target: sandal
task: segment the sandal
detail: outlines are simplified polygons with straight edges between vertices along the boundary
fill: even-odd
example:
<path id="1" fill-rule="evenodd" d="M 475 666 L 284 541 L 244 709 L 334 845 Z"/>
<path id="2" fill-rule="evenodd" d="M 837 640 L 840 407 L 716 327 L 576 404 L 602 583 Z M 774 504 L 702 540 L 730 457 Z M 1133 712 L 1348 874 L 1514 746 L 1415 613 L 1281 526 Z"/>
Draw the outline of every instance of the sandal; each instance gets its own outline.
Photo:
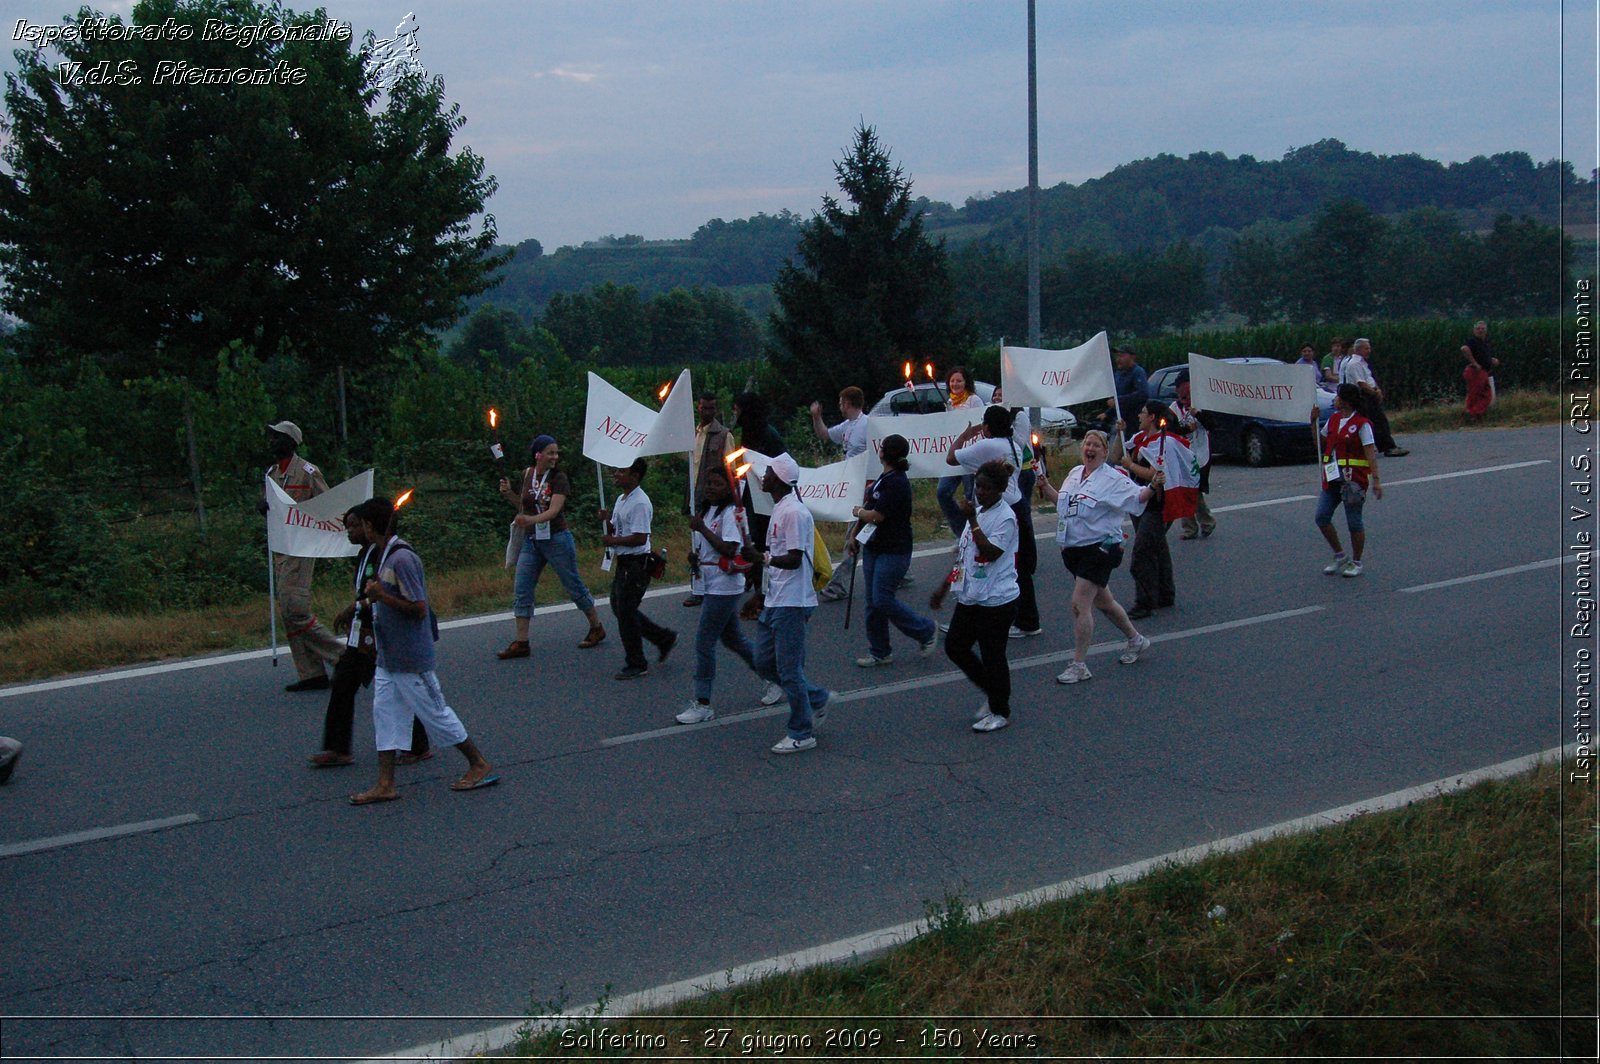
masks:
<path id="1" fill-rule="evenodd" d="M 497 652 L 497 658 L 504 660 L 529 657 L 531 653 L 530 643 L 525 640 L 513 640 L 504 650 Z"/>
<path id="2" fill-rule="evenodd" d="M 406 766 L 421 763 L 431 759 L 434 755 L 430 749 L 415 753 L 407 751 L 399 753 L 396 758 L 397 765 Z"/>
<path id="3" fill-rule="evenodd" d="M 578 648 L 583 649 L 589 649 L 596 646 L 605 639 L 606 635 L 605 629 L 601 626 L 592 626 L 585 638 L 577 644 Z"/>
<path id="4" fill-rule="evenodd" d="M 309 759 L 310 767 L 315 769 L 350 766 L 354 764 L 354 759 L 352 755 L 325 750 L 313 755 Z"/>

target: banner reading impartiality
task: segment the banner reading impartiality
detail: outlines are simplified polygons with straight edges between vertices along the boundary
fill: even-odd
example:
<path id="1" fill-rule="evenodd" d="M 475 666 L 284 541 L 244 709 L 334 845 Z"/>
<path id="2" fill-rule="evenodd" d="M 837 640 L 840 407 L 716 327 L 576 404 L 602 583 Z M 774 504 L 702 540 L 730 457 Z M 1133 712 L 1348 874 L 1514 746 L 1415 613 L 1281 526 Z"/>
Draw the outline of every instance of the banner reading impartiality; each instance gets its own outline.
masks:
<path id="1" fill-rule="evenodd" d="M 1264 418 L 1278 421 L 1307 423 L 1317 405 L 1316 370 L 1311 365 L 1272 363 L 1243 364 L 1227 362 L 1191 353 L 1189 359 L 1191 403 L 1196 409 Z"/>
<path id="2" fill-rule="evenodd" d="M 694 439 L 694 411 L 690 371 L 685 369 L 675 381 L 660 411 L 653 411 L 629 397 L 592 372 L 588 373 L 588 390 L 582 451 L 584 456 L 611 467 L 628 467 L 639 457 L 692 451 Z"/>
<path id="3" fill-rule="evenodd" d="M 799 481 L 795 492 L 817 521 L 849 522 L 853 520 L 852 509 L 862 502 L 867 480 L 874 478 L 881 465 L 869 450 L 848 459 L 817 468 L 799 467 Z M 774 500 L 760 488 L 760 481 L 771 460 L 768 456 L 747 449 L 740 458 L 740 462 L 749 462 L 751 467 L 747 474 L 751 489 L 752 504 L 758 514 L 770 514 Z"/>
<path id="4" fill-rule="evenodd" d="M 331 488 L 324 493 L 297 504 L 270 476 L 264 476 L 264 496 L 268 504 L 267 525 L 269 550 L 279 554 L 310 558 L 354 556 L 361 548 L 349 542 L 342 519 L 344 513 L 356 505 L 373 497 L 374 471 L 370 469 Z"/>
<path id="5" fill-rule="evenodd" d="M 1004 346 L 1001 351 L 1001 383 L 1005 405 L 1055 407 L 1115 396 L 1116 390 L 1107 334 L 1102 331 L 1085 344 L 1069 350 L 1048 350 Z"/>
<path id="6" fill-rule="evenodd" d="M 870 476 L 875 478 L 882 462 L 878 457 L 884 438 L 897 434 L 906 438 L 909 449 L 907 474 L 909 478 L 933 478 L 962 474 L 961 469 L 947 465 L 946 455 L 957 436 L 969 426 L 981 422 L 983 409 L 965 408 L 941 413 L 872 417 L 868 418 L 869 449 L 862 454 L 869 455 L 872 463 Z"/>

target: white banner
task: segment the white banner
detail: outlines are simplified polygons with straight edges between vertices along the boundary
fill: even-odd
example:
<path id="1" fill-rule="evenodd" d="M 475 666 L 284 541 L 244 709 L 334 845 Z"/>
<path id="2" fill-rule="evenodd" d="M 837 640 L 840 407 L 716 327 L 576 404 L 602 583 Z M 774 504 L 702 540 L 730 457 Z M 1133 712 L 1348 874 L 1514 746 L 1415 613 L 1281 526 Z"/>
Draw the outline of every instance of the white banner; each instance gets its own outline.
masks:
<path id="1" fill-rule="evenodd" d="M 689 370 L 685 369 L 674 383 L 659 413 L 635 401 L 591 371 L 588 375 L 588 389 L 582 450 L 585 457 L 615 468 L 628 467 L 639 457 L 692 451 L 694 439 L 694 404 Z"/>
<path id="2" fill-rule="evenodd" d="M 1271 363 L 1245 364 L 1232 363 L 1189 353 L 1191 405 L 1196 409 L 1258 417 L 1285 422 L 1308 423 L 1317 405 L 1317 371 L 1311 365 Z"/>
<path id="3" fill-rule="evenodd" d="M 869 450 L 847 459 L 819 468 L 799 467 L 799 481 L 796 494 L 817 521 L 849 522 L 854 520 L 852 513 L 854 507 L 861 504 L 867 480 L 875 478 L 882 465 Z M 749 462 L 751 467 L 746 475 L 749 481 L 753 507 L 758 514 L 770 514 L 774 501 L 759 485 L 771 458 L 747 449 L 738 462 Z"/>
<path id="4" fill-rule="evenodd" d="M 1102 331 L 1086 343 L 1073 349 L 1059 351 L 1003 346 L 1001 352 L 1001 383 L 1006 406 L 1056 407 L 1115 396 L 1116 389 L 1107 334 Z"/>
<path id="5" fill-rule="evenodd" d="M 961 475 L 961 469 L 946 464 L 946 456 L 956 437 L 968 426 L 982 422 L 983 408 L 966 408 L 938 413 L 868 418 L 869 449 L 862 454 L 870 455 L 874 464 L 873 477 L 881 466 L 879 455 L 883 438 L 896 434 L 906 437 L 909 447 L 907 476 L 914 479 Z M 1009 406 L 1010 398 L 1007 393 L 1006 401 Z"/>
<path id="6" fill-rule="evenodd" d="M 298 505 L 270 476 L 264 476 L 264 494 L 269 506 L 267 518 L 268 544 L 271 551 L 288 556 L 313 558 L 353 556 L 359 553 L 360 547 L 349 542 L 342 520 L 343 514 L 356 505 L 373 497 L 374 471 L 370 469 Z"/>

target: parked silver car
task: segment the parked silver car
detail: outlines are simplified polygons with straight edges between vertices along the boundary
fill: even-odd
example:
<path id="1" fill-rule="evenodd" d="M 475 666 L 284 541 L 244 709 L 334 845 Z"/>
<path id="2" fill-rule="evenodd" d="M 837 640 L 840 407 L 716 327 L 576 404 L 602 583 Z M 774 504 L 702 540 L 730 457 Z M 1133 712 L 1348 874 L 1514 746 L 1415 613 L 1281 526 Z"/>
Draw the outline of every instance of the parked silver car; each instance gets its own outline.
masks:
<path id="1" fill-rule="evenodd" d="M 910 390 L 902 386 L 883 395 L 867 412 L 869 416 L 892 416 L 938 412 L 946 409 L 948 390 L 943 382 L 923 381 Z M 1043 429 L 1048 432 L 1079 437 L 1077 418 L 1071 411 L 1060 407 L 1042 408 L 1040 420 Z M 973 386 L 975 393 L 987 404 L 991 399 L 995 385 L 977 380 Z"/>

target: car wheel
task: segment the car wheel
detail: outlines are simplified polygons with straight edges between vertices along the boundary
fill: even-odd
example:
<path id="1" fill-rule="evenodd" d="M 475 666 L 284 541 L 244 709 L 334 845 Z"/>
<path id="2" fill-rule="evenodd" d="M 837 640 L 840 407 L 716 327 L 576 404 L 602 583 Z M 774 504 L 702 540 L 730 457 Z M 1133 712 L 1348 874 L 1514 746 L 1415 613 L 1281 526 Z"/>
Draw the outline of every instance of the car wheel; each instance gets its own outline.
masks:
<path id="1" fill-rule="evenodd" d="M 1259 426 L 1252 426 L 1246 429 L 1242 439 L 1242 450 L 1245 461 L 1250 467 L 1261 467 L 1271 463 L 1273 456 L 1272 449 L 1265 432 Z"/>

